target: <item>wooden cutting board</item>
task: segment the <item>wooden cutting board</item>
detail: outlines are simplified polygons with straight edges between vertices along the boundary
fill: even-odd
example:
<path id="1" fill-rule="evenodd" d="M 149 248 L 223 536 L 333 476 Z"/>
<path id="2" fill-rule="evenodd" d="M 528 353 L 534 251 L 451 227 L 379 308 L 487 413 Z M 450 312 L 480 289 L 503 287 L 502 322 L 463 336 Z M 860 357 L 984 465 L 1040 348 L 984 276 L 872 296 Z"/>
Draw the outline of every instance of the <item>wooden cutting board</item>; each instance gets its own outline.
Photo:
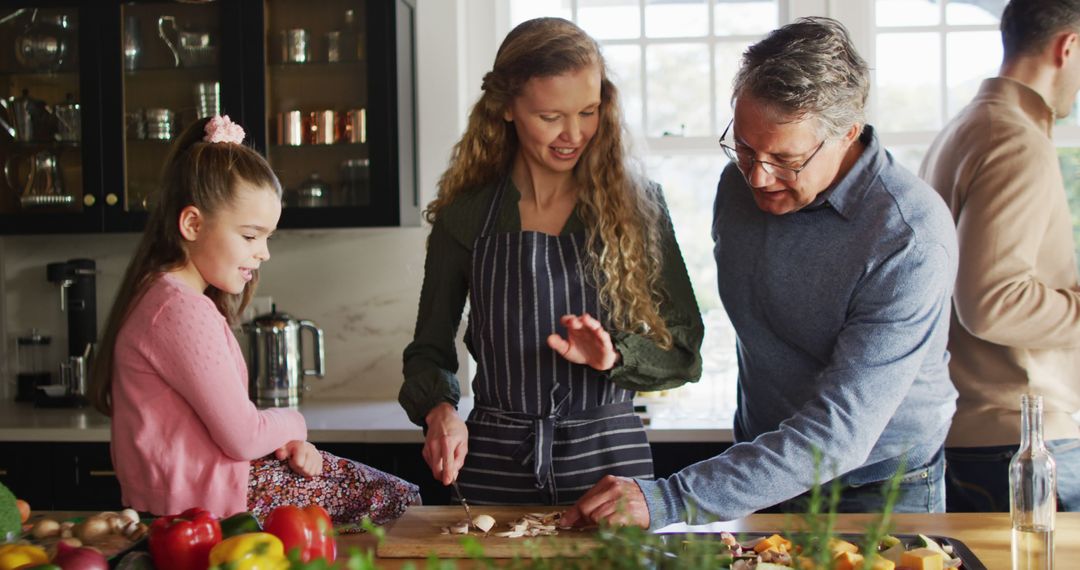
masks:
<path id="1" fill-rule="evenodd" d="M 404 515 L 385 527 L 386 533 L 384 540 L 377 546 L 376 555 L 385 558 L 423 558 L 433 554 L 440 558 L 466 558 L 466 553 L 462 543 L 463 535 L 441 535 L 441 527 L 447 527 L 466 518 L 463 508 L 459 506 L 415 506 L 408 508 Z M 509 538 L 501 538 L 490 534 L 486 536 L 471 528 L 469 536 L 478 539 L 485 556 L 491 558 L 579 556 L 596 546 L 593 530 L 560 530 L 556 536 Z M 496 526 L 491 533 L 507 530 L 508 523 L 515 521 L 527 513 L 546 513 L 561 509 L 553 506 L 470 506 L 474 517 L 480 514 L 488 514 L 496 519 Z"/>

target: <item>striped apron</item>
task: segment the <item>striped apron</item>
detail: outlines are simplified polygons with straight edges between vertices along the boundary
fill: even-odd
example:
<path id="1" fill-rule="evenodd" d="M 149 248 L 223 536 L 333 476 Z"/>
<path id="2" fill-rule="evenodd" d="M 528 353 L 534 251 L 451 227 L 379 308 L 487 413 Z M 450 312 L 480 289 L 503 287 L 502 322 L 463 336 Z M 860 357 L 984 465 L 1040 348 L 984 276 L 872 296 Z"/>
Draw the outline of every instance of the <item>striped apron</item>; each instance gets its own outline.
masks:
<path id="1" fill-rule="evenodd" d="M 585 233 L 556 237 L 539 232 L 493 234 L 495 222 L 509 179 L 501 183 L 492 201 L 481 232 L 474 244 L 470 290 L 470 311 L 466 342 L 479 367 L 472 383 L 476 403 L 466 422 L 469 430 L 469 450 L 458 481 L 468 501 L 484 504 L 570 504 L 606 474 L 645 478 L 653 478 L 651 451 L 640 419 L 633 413 L 633 392 L 616 386 L 592 367 L 568 362 L 546 345 L 546 337 L 553 332 L 567 333 L 558 320 L 565 314 L 588 313 L 606 323 L 596 288 L 589 284 L 585 272 Z"/>

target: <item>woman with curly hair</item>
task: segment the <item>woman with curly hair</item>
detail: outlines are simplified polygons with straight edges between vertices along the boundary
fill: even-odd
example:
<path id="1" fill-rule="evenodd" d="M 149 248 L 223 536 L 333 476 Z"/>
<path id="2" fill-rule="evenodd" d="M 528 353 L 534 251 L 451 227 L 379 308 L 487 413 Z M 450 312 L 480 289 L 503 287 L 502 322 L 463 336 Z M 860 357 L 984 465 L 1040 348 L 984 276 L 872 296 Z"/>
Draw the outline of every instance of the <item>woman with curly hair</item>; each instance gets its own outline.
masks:
<path id="1" fill-rule="evenodd" d="M 503 40 L 467 126 L 439 183 L 439 194 L 424 213 L 432 225 L 414 339 L 404 352 L 404 382 L 398 398 L 411 420 L 426 429 L 423 457 L 444 486 L 456 480 L 469 500 L 479 503 L 570 504 L 605 474 L 652 478 L 652 458 L 641 420 L 634 414 L 632 400 L 636 391 L 672 388 L 700 378 L 703 325 L 659 187 L 633 173 L 623 145 L 623 127 L 616 88 L 609 79 L 597 43 L 573 23 L 557 18 L 540 18 L 521 23 Z M 460 397 L 454 341 L 467 298 L 470 306 L 466 343 L 479 368 L 472 382 L 476 405 L 465 422 L 455 410 Z"/>

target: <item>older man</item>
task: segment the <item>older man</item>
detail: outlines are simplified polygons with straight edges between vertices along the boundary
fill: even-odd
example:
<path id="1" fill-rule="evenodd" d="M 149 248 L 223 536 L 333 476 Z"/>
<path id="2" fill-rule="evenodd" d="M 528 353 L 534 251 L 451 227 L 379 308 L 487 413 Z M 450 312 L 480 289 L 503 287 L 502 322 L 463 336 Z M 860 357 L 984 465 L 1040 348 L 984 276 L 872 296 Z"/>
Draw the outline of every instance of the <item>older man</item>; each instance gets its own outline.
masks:
<path id="1" fill-rule="evenodd" d="M 1058 463 L 1059 510 L 1080 510 L 1080 428 L 1071 415 L 1080 410 L 1080 285 L 1077 278 L 1072 221 L 1055 148 L 1051 136 L 1055 119 L 1070 114 L 1080 85 L 1080 0 L 1013 0 L 1000 18 L 1004 57 L 998 76 L 984 81 L 974 99 L 939 134 L 922 164 L 921 174 L 949 203 L 958 229 L 960 256 L 949 348 L 953 355 L 950 367 L 960 395 L 946 450 L 949 511 L 1009 511 L 1008 466 L 1020 442 L 1020 400 L 1025 391 L 1045 397 L 1044 434 Z"/>
<path id="2" fill-rule="evenodd" d="M 730 159 L 717 188 L 713 227 L 720 296 L 738 334 L 739 404 L 735 420 L 736 443 L 722 454 L 656 481 L 606 477 L 585 495 L 566 516 L 569 523 L 607 521 L 656 528 L 677 521 L 702 522 L 733 519 L 761 509 L 796 510 L 815 481 L 816 465 L 827 479 L 837 477 L 844 486 L 839 509 L 848 512 L 872 512 L 882 509 L 884 486 L 893 475 L 900 474 L 896 512 L 943 512 L 943 447 L 957 396 L 948 374 L 946 347 L 950 300 L 957 262 L 955 233 L 945 204 L 931 188 L 894 162 L 863 118 L 870 80 L 867 67 L 838 21 L 806 18 L 774 31 L 745 53 L 734 86 L 734 118 L 720 141 Z"/>

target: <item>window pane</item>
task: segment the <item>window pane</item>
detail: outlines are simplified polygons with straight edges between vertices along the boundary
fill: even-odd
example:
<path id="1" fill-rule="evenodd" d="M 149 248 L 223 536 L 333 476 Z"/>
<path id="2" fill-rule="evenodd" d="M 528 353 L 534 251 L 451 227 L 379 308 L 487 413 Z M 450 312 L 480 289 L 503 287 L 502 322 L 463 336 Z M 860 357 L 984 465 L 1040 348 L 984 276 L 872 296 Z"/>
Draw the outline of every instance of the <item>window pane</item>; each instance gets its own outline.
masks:
<path id="1" fill-rule="evenodd" d="M 877 35 L 877 76 L 875 90 L 878 102 L 876 113 L 876 124 L 883 131 L 937 129 L 941 127 L 940 47 L 938 33 L 890 33 Z"/>
<path id="2" fill-rule="evenodd" d="M 638 0 L 579 0 L 578 7 L 578 25 L 595 38 L 600 39 L 623 39 L 640 37 L 640 9 Z"/>
<path id="3" fill-rule="evenodd" d="M 970 101 L 978 90 L 983 79 L 996 76 L 1001 62 L 1002 52 L 1000 33 L 996 31 L 984 32 L 949 32 L 946 38 L 946 70 L 948 85 L 948 105 L 947 113 L 950 118 Z"/>
<path id="4" fill-rule="evenodd" d="M 524 21 L 539 17 L 550 16 L 571 19 L 572 15 L 570 7 L 570 0 L 510 0 L 510 12 L 511 28 Z"/>
<path id="5" fill-rule="evenodd" d="M 714 33 L 719 36 L 730 35 L 745 35 L 762 34 L 778 27 L 779 19 L 777 4 L 776 0 L 716 0 L 714 16 Z"/>
<path id="6" fill-rule="evenodd" d="M 647 48 L 646 56 L 647 60 L 648 136 L 663 136 L 665 132 L 678 135 L 699 136 L 713 134 L 709 119 L 711 115 L 709 79 L 709 51 L 706 44 L 688 44 L 652 45 Z"/>
<path id="7" fill-rule="evenodd" d="M 1067 116 L 1058 118 L 1055 122 L 1056 125 L 1067 126 L 1071 126 L 1080 125 L 1080 101 L 1074 101 L 1073 106 Z"/>
<path id="8" fill-rule="evenodd" d="M 729 418 L 735 409 L 737 369 L 735 334 L 719 300 L 716 278 L 716 267 L 712 252 L 713 244 L 711 237 L 712 209 L 716 184 L 727 161 L 717 146 L 716 153 L 690 156 L 652 156 L 646 161 L 650 177 L 662 185 L 681 250 L 705 324 L 705 335 L 701 353 L 704 361 L 703 378 L 697 384 L 690 384 L 670 392 L 670 397 L 678 403 L 668 413 L 677 417 L 710 419 Z"/>
<path id="9" fill-rule="evenodd" d="M 921 163 L 929 147 L 928 145 L 890 146 L 886 145 L 886 149 L 891 153 L 895 160 L 912 173 L 918 174 Z"/>
<path id="10" fill-rule="evenodd" d="M 691 37 L 708 35 L 708 6 L 705 0 L 682 0 L 674 4 L 668 0 L 647 0 L 645 11 L 645 29 L 647 37 Z"/>
<path id="11" fill-rule="evenodd" d="M 932 0 L 877 0 L 875 6 L 877 27 L 935 25 L 940 23 L 940 11 L 939 2 Z"/>
<path id="12" fill-rule="evenodd" d="M 1072 215 L 1074 238 L 1074 247 L 1076 251 L 1076 257 L 1080 262 L 1080 148 L 1059 148 L 1058 153 L 1064 182 L 1069 205 Z"/>
<path id="13" fill-rule="evenodd" d="M 947 0 L 946 7 L 946 22 L 951 25 L 973 25 L 986 24 L 995 25 L 999 23 L 1000 17 L 1007 0 Z"/>
<path id="14" fill-rule="evenodd" d="M 740 64 L 742 54 L 750 44 L 749 42 L 721 42 L 716 45 L 715 65 L 716 71 L 716 123 L 718 131 L 714 134 L 718 136 L 732 116 L 731 100 L 732 84 Z"/>
<path id="15" fill-rule="evenodd" d="M 601 48 L 610 73 L 610 78 L 619 91 L 625 121 L 629 127 L 637 135 L 644 134 L 643 117 L 641 73 L 641 48 L 637 46 L 621 46 L 609 45 Z"/>

